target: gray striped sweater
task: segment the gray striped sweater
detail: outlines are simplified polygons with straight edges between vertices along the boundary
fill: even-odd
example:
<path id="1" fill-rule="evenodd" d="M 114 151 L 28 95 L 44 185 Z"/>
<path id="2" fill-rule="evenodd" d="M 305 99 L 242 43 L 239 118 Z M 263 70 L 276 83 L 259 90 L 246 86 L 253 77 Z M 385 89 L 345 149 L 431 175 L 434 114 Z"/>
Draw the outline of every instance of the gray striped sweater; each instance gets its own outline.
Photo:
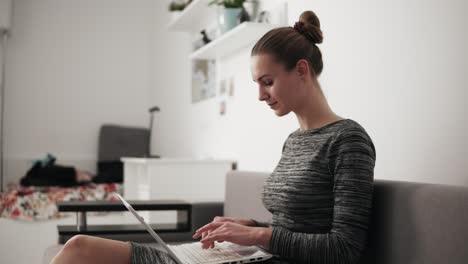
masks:
<path id="1" fill-rule="evenodd" d="M 271 225 L 273 230 L 269 249 L 271 253 L 279 256 L 281 260 L 288 262 L 317 264 L 322 263 L 357 263 L 365 246 L 372 202 L 373 184 L 373 173 L 376 155 L 372 140 L 363 128 L 356 122 L 350 119 L 343 119 L 317 129 L 302 131 L 298 130 L 289 135 L 284 145 L 281 159 L 274 171 L 268 178 L 262 192 L 263 204 L 273 214 Z"/>

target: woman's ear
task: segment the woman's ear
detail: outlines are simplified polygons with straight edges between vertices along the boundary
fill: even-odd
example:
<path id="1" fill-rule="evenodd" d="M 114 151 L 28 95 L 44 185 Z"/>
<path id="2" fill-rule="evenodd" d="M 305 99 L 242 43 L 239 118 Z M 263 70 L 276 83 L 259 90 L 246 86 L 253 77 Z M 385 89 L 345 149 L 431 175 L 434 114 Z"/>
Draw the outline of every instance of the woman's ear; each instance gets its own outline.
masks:
<path id="1" fill-rule="evenodd" d="M 303 78 L 310 74 L 309 68 L 309 64 L 307 60 L 303 59 L 300 59 L 296 64 L 296 70 L 298 74 L 301 78 Z"/>

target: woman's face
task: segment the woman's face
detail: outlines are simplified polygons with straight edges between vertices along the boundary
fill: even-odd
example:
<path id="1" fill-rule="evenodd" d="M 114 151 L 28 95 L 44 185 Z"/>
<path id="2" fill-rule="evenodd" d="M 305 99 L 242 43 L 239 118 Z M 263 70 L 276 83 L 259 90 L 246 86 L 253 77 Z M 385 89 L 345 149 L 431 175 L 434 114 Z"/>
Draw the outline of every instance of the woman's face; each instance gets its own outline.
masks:
<path id="1" fill-rule="evenodd" d="M 274 111 L 277 116 L 283 116 L 294 110 L 296 95 L 295 91 L 297 87 L 299 79 L 294 70 L 288 72 L 283 65 L 275 61 L 271 55 L 265 54 L 259 54 L 251 57 L 251 71 L 253 80 L 258 83 L 259 93 L 259 100 L 264 102 Z"/>

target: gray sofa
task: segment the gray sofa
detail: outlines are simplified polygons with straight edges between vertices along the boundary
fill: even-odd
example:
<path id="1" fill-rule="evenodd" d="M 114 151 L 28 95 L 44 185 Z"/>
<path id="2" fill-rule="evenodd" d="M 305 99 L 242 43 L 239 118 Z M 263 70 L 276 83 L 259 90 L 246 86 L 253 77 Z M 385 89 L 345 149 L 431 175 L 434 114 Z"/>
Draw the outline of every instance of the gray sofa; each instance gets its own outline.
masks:
<path id="1" fill-rule="evenodd" d="M 370 229 L 369 245 L 362 259 L 361 264 L 377 263 L 382 264 L 428 264 L 437 263 L 464 264 L 468 263 L 468 226 L 468 187 L 440 185 L 380 180 L 375 180 L 374 203 Z M 214 216 L 222 213 L 226 216 L 253 218 L 260 221 L 267 221 L 271 220 L 271 215 L 263 206 L 260 198 L 261 190 L 268 173 L 240 171 L 232 171 L 227 174 L 225 203 L 223 208 L 216 204 L 207 203 L 194 205 L 194 214 L 195 220 L 191 230 L 194 230 Z M 177 238 L 183 240 L 188 238 L 187 234 Z M 171 241 L 178 237 L 171 237 Z"/>
<path id="2" fill-rule="evenodd" d="M 383 264 L 438 264 L 442 263 L 459 264 L 468 264 L 468 187 L 453 186 L 381 180 L 375 180 L 374 189 L 374 202 L 370 228 L 369 245 L 360 263 L 367 264 L 374 263 Z M 224 207 L 226 215 L 233 216 L 250 217 L 262 220 L 268 220 L 270 215 L 263 207 L 260 200 L 260 190 L 268 174 L 251 172 L 233 171 L 227 175 L 227 188 L 226 199 Z"/>

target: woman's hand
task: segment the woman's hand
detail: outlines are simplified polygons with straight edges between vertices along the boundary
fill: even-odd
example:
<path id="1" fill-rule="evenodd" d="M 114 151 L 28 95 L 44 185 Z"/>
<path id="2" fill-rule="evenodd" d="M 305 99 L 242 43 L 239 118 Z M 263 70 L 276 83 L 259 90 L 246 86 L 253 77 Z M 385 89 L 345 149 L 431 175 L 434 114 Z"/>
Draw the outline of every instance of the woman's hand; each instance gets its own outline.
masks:
<path id="1" fill-rule="evenodd" d="M 214 222 L 214 221 L 197 230 L 193 237 L 195 239 L 202 236 L 202 240 L 200 241 L 203 249 L 214 248 L 214 241 L 221 242 L 228 241 L 237 244 L 246 246 L 259 245 L 266 247 L 268 247 L 269 241 L 271 237 L 271 228 L 255 227 L 251 227 L 230 221 Z"/>
<path id="2" fill-rule="evenodd" d="M 254 221 L 249 219 L 245 219 L 230 217 L 225 217 L 217 216 L 213 219 L 212 223 L 219 222 L 231 222 L 236 223 L 241 225 L 250 226 L 255 226 L 255 222 Z M 210 235 L 211 230 L 208 230 L 201 233 L 202 239 L 204 239 L 209 233 Z M 214 242 L 208 247 L 209 248 L 213 248 L 214 246 Z M 200 237 L 199 236 L 195 237 L 196 234 L 197 236 L 197 233 L 195 233 L 194 238 Z"/>

